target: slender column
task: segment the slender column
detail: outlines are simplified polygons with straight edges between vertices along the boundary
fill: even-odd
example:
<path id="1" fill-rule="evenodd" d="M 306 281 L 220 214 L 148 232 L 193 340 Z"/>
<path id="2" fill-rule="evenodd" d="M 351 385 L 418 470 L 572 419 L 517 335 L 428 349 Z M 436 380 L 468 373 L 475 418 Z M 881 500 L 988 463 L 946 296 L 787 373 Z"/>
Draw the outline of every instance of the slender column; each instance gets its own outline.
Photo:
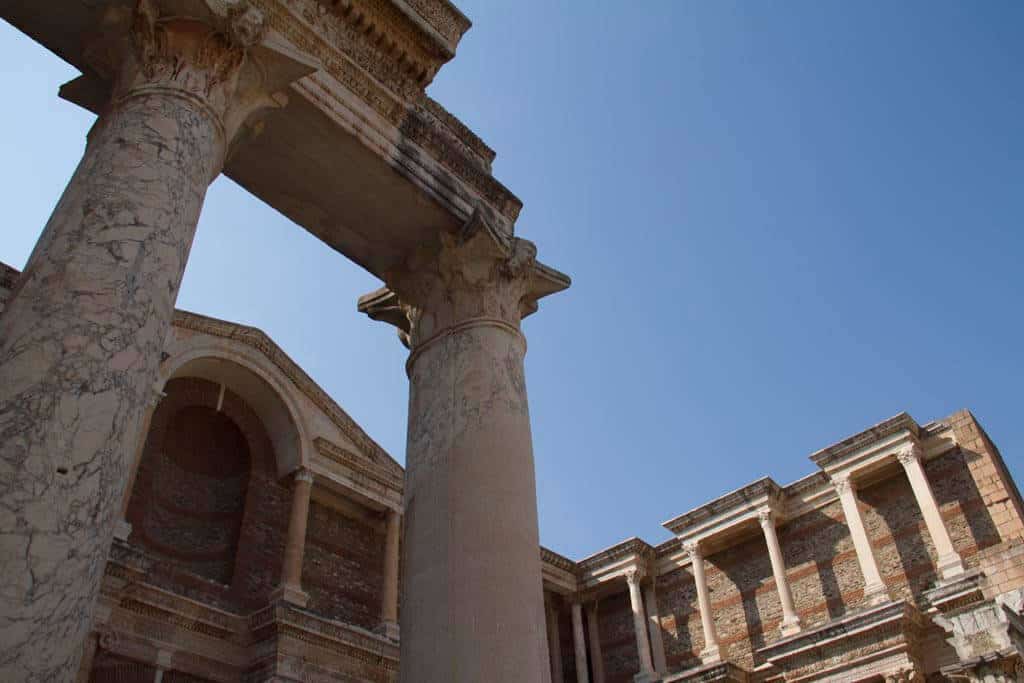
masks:
<path id="1" fill-rule="evenodd" d="M 705 646 L 700 655 L 702 662 L 706 664 L 721 661 L 720 648 L 711 610 L 710 597 L 706 581 L 704 562 L 702 551 L 699 541 L 687 542 L 684 547 L 691 561 L 698 598 L 699 607 L 705 641 Z"/>
<path id="2" fill-rule="evenodd" d="M 643 596 L 647 619 L 654 670 L 661 675 L 667 674 L 667 663 L 664 650 L 663 638 L 659 615 L 659 611 L 654 576 L 643 588 Z"/>
<path id="3" fill-rule="evenodd" d="M 639 583 L 640 577 L 637 570 L 633 569 L 627 571 L 625 575 L 629 589 L 631 608 L 633 616 L 636 642 L 640 664 L 640 669 L 636 678 L 640 680 L 651 680 L 654 676 L 654 671 L 652 663 L 648 638 L 647 621 L 644 609 Z"/>
<path id="4" fill-rule="evenodd" d="M 278 592 L 284 599 L 304 607 L 308 601 L 308 595 L 303 592 L 301 586 L 301 578 L 311 494 L 314 477 L 312 472 L 304 467 L 295 472 L 292 489 L 292 502 L 281 576 L 281 585 Z"/>
<path id="5" fill-rule="evenodd" d="M 394 640 L 398 639 L 399 630 L 398 623 L 398 603 L 400 514 L 394 510 L 388 510 L 386 525 L 384 579 L 382 602 L 381 626 L 384 634 Z"/>
<path id="6" fill-rule="evenodd" d="M 858 504 L 854 483 L 848 473 L 831 478 L 840 500 L 848 528 L 849 528 L 860 567 L 865 580 L 865 598 L 869 604 L 880 604 L 890 599 L 888 593 L 879 571 L 875 555 L 864 527 Z"/>
<path id="7" fill-rule="evenodd" d="M 568 287 L 568 279 L 536 263 L 533 244 L 493 230 L 477 212 L 457 235 L 441 234 L 439 247 L 427 246 L 386 277 L 390 288 L 362 297 L 359 308 L 372 317 L 398 324 L 411 350 L 406 366 L 410 381 L 407 463 L 404 494 L 405 530 L 403 549 L 400 682 L 405 683 L 464 683 L 480 681 L 548 681 L 550 672 L 545 629 L 533 454 L 524 370 L 525 340 L 520 330 L 521 317 L 535 309 L 538 297 Z"/>
<path id="8" fill-rule="evenodd" d="M 555 683 L 562 683 L 563 679 L 563 663 L 561 653 L 561 646 L 559 630 L 558 610 L 553 602 L 547 602 L 547 633 L 548 639 L 550 660 L 551 680 Z"/>
<path id="9" fill-rule="evenodd" d="M 155 673 L 153 683 L 162 683 L 164 673 L 170 669 L 172 665 L 172 653 L 167 651 L 162 650 L 158 652 L 157 660 L 155 666 Z"/>
<path id="10" fill-rule="evenodd" d="M 207 186 L 219 173 L 233 135 L 253 111 L 275 102 L 263 88 L 271 72 L 256 66 L 250 50 L 265 34 L 264 16 L 245 2 L 191 3 L 187 18 L 173 2 L 163 16 L 163 0 L 138 0 L 135 9 L 110 9 L 86 52 L 97 78 L 104 80 L 113 94 L 90 133 L 85 152 L 20 277 L 19 286 L 0 317 L 0 464 L 0 506 L 5 511 L 0 548 L 0 681 L 69 681 L 77 671 L 142 422 Z"/>
<path id="11" fill-rule="evenodd" d="M 765 537 L 771 563 L 772 569 L 783 611 L 783 619 L 780 632 L 785 636 L 792 635 L 800 631 L 800 619 L 795 609 L 791 591 L 786 573 L 784 561 L 775 526 L 774 514 L 769 510 L 763 510 L 758 513 L 759 520 Z"/>
<path id="12" fill-rule="evenodd" d="M 587 613 L 590 649 L 590 658 L 593 675 L 594 683 L 605 683 L 603 660 L 601 648 L 598 615 L 599 602 L 595 601 L 588 605 Z"/>
<path id="13" fill-rule="evenodd" d="M 951 579 L 963 574 L 966 569 L 961 557 L 955 550 L 922 465 L 923 449 L 917 444 L 912 444 L 898 453 L 897 458 L 903 466 L 930 535 L 935 546 L 938 557 L 938 569 L 943 579 Z"/>
<path id="14" fill-rule="evenodd" d="M 575 667 L 577 675 L 577 683 L 589 683 L 589 677 L 585 636 L 582 617 L 582 605 L 578 602 L 573 602 L 571 609 L 575 651 Z"/>

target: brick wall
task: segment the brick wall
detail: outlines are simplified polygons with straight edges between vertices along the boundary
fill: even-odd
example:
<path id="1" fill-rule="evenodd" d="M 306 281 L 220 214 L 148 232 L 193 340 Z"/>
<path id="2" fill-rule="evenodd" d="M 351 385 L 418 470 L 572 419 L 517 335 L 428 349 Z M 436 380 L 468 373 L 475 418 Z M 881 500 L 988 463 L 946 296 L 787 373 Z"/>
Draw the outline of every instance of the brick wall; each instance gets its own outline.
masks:
<path id="1" fill-rule="evenodd" d="M 163 560 L 154 564 L 147 580 L 168 590 L 223 608 L 247 613 L 264 604 L 279 581 L 291 494 L 286 485 L 278 480 L 272 444 L 258 417 L 240 397 L 226 390 L 216 421 L 210 415 L 217 407 L 220 385 L 199 378 L 172 379 L 165 388 L 166 395 L 153 414 L 125 516 L 133 528 L 129 542 L 145 549 L 147 555 Z M 183 413 L 218 425 L 221 443 L 247 450 L 243 471 L 241 462 L 231 464 L 222 446 L 220 463 L 188 463 L 188 455 L 180 455 L 189 442 L 179 431 L 197 428 L 197 419 L 180 419 Z M 215 484 L 203 487 L 193 470 L 204 469 Z M 213 459 L 214 451 L 193 452 Z M 185 467 L 168 467 L 169 462 L 185 463 Z M 209 430 L 198 435 L 211 437 Z M 238 433 L 230 433 L 229 423 Z"/>
<path id="2" fill-rule="evenodd" d="M 1019 496 L 997 452 L 970 413 L 959 413 L 951 418 L 960 447 L 926 463 L 925 469 L 955 547 L 969 567 L 981 567 L 989 578 L 990 592 L 994 594 L 1024 586 L 1024 520 Z M 839 502 L 835 501 L 781 525 L 778 533 L 796 606 L 805 628 L 839 617 L 863 604 L 863 578 Z M 748 537 L 706 557 L 706 571 L 718 638 L 730 659 L 749 669 L 760 664 L 753 652 L 780 637 L 781 607 L 761 530 L 752 528 Z M 894 467 L 887 478 L 858 490 L 861 512 L 883 577 L 894 598 L 920 602 L 922 592 L 936 583 L 936 552 L 903 470 Z M 704 641 L 693 578 L 688 568 L 681 568 L 658 577 L 659 612 L 669 670 L 676 671 L 696 666 Z M 602 601 L 601 630 L 609 681 L 626 681 L 638 668 L 626 590 L 620 596 Z"/>
<path id="3" fill-rule="evenodd" d="M 379 625 L 382 599 L 385 532 L 382 519 L 370 524 L 366 519 L 358 519 L 314 501 L 311 505 L 307 531 L 306 547 L 302 577 L 303 588 L 310 596 L 309 608 L 321 615 L 371 629 Z"/>

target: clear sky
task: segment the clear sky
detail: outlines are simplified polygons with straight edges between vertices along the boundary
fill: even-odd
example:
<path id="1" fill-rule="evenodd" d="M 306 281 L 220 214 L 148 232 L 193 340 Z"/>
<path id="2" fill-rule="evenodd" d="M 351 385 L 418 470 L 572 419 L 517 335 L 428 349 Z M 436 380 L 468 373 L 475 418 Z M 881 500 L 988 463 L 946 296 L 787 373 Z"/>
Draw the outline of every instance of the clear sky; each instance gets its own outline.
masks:
<path id="1" fill-rule="evenodd" d="M 475 24 L 429 91 L 497 150 L 495 174 L 525 202 L 517 233 L 538 243 L 541 259 L 573 276 L 573 288 L 547 300 L 525 326 L 543 544 L 576 559 L 634 535 L 655 543 L 667 537 L 659 522 L 767 474 L 784 485 L 813 471 L 806 455 L 905 409 L 922 423 L 968 406 L 983 422 L 1018 479 L 1024 483 L 1024 322 L 1021 315 L 1024 274 L 1024 2 L 946 2 L 647 0 L 639 2 L 458 0 Z M 356 314 L 355 298 L 380 283 L 223 177 L 210 190 L 178 303 L 181 308 L 258 326 L 268 333 L 397 459 L 404 461 L 407 390 L 403 350 L 391 329 Z M 57 87 L 76 73 L 5 24 L 0 23 L 0 75 L 6 96 L 0 115 L 4 205 L 0 259 L 20 268 L 81 155 L 91 116 L 56 97 Z"/>

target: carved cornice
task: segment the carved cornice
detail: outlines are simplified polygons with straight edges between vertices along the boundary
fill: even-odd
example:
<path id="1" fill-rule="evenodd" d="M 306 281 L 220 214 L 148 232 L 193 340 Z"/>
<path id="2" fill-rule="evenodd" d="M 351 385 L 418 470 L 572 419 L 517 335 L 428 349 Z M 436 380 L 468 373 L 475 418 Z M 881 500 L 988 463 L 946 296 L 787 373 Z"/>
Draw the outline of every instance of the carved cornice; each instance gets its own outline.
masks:
<path id="1" fill-rule="evenodd" d="M 404 68 L 395 67 L 401 56 L 394 40 L 379 32 L 386 24 L 369 20 L 368 10 L 356 10 L 356 4 L 396 7 L 406 5 L 398 0 L 351 0 L 348 11 L 330 9 L 317 0 L 250 0 L 264 12 L 272 29 L 302 52 L 315 59 L 326 73 L 345 87 L 397 129 L 403 144 L 410 143 L 418 147 L 478 194 L 485 204 L 510 223 L 515 221 L 522 206 L 521 201 L 493 176 L 490 170 L 495 153 L 454 116 L 422 92 L 424 84 L 409 76 L 418 69 L 412 61 L 403 61 Z M 296 86 L 303 95 L 328 110 L 351 108 L 337 88 L 315 75 Z M 431 0 L 421 0 L 419 9 L 428 10 L 428 5 L 442 5 Z M 352 25 L 357 16 L 363 17 L 357 27 Z"/>
<path id="2" fill-rule="evenodd" d="M 172 323 L 177 328 L 233 340 L 257 350 L 269 359 L 293 384 L 303 394 L 328 416 L 338 429 L 356 445 L 362 453 L 378 466 L 398 477 L 404 476 L 401 466 L 388 455 L 381 446 L 365 433 L 359 425 L 280 348 L 262 330 L 176 309 Z"/>
<path id="3" fill-rule="evenodd" d="M 584 559 L 576 564 L 582 572 L 593 572 L 608 564 L 633 556 L 639 557 L 646 561 L 653 559 L 654 550 L 651 546 L 641 539 L 634 537 Z"/>
<path id="4" fill-rule="evenodd" d="M 321 455 L 342 465 L 356 474 L 366 478 L 380 486 L 383 493 L 391 491 L 401 494 L 404 487 L 404 476 L 397 475 L 387 469 L 367 462 L 366 459 L 321 437 L 317 437 L 314 441 L 314 446 Z"/>
<path id="5" fill-rule="evenodd" d="M 577 563 L 549 549 L 541 546 L 541 558 L 542 562 L 567 572 L 574 575 L 578 575 L 579 569 Z"/>
<path id="6" fill-rule="evenodd" d="M 823 469 L 829 465 L 862 448 L 899 432 L 906 431 L 916 438 L 921 438 L 921 428 L 908 413 L 904 412 L 877 424 L 844 440 L 813 453 L 810 458 L 814 463 Z"/>
<path id="7" fill-rule="evenodd" d="M 661 524 L 673 533 L 680 535 L 688 529 L 724 513 L 732 511 L 740 511 L 754 504 L 760 505 L 766 497 L 769 502 L 776 502 L 784 499 L 782 488 L 769 477 L 765 477 L 752 483 L 709 502 Z"/>

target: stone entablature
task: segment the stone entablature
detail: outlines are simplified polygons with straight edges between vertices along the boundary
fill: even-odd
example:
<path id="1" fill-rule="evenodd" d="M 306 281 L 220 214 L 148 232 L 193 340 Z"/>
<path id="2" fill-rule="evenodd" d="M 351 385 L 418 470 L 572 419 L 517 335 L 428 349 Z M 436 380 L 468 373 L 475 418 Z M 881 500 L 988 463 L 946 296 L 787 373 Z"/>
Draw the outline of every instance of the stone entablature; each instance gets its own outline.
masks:
<path id="1" fill-rule="evenodd" d="M 942 671 L 975 680 L 1011 680 L 1024 650 L 1024 522 L 1019 495 L 994 446 L 968 412 L 921 426 L 904 413 L 812 455 L 820 470 L 784 487 L 765 477 L 665 523 L 676 536 L 651 548 L 635 537 L 576 563 L 545 552 L 545 590 L 567 596 L 565 604 L 586 606 L 588 647 L 573 661 L 565 656 L 565 620 L 561 621 L 561 665 L 567 681 L 585 668 L 593 681 L 624 680 L 627 672 L 641 682 L 658 673 L 662 680 L 839 681 L 866 680 L 921 681 Z M 651 628 L 633 627 L 637 642 L 630 665 L 623 658 L 626 624 L 643 612 L 649 616 Z M 578 594 L 561 592 L 548 577 L 556 565 L 564 575 L 577 577 Z M 842 571 L 840 593 L 830 592 L 818 579 Z M 753 593 L 736 594 L 747 568 L 766 579 L 745 584 Z M 694 649 L 679 666 L 679 647 L 668 645 L 687 637 Z M 743 604 L 747 627 L 736 629 L 733 601 Z M 628 578 L 627 585 L 609 580 L 587 586 L 585 577 Z M 903 490 L 897 499 L 880 500 L 880 491 Z M 678 620 L 689 612 L 701 616 L 696 626 Z M 761 618 L 777 619 L 780 631 L 770 631 Z M 921 572 L 934 572 L 932 583 L 921 583 Z M 879 536 L 879 523 L 892 530 L 890 537 Z M 815 538 L 825 526 L 830 536 Z M 846 541 L 834 535 L 844 527 Z M 615 638 L 603 631 L 614 626 Z"/>

